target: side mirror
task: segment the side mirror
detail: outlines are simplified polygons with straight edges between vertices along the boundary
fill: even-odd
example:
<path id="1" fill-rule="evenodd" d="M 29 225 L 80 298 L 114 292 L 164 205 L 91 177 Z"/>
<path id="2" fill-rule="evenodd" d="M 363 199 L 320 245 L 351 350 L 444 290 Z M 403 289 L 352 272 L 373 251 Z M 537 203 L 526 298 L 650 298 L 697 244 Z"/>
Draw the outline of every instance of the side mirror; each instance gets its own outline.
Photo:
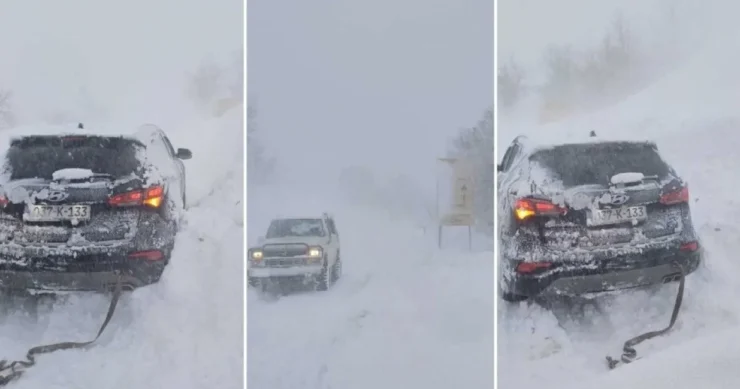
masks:
<path id="1" fill-rule="evenodd" d="M 260 244 L 264 243 L 265 239 L 265 237 L 263 236 L 259 236 L 258 239 L 258 243 Z"/>
<path id="2" fill-rule="evenodd" d="M 501 164 L 497 164 L 497 172 L 502 172 L 503 170 L 503 166 Z"/>
<path id="3" fill-rule="evenodd" d="M 179 159 L 185 160 L 193 158 L 192 157 L 192 153 L 189 149 L 183 148 L 178 148 L 177 150 L 176 157 Z"/>

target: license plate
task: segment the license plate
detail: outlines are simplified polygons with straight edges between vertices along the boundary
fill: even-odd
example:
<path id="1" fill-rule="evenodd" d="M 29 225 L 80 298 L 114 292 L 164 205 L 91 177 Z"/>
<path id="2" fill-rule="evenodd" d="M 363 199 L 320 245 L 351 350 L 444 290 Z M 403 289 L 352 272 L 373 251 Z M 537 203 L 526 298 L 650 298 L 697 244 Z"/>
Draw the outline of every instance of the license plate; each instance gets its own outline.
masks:
<path id="1" fill-rule="evenodd" d="M 588 219 L 588 225 L 595 226 L 617 224 L 635 221 L 641 221 L 647 219 L 647 211 L 645 206 L 632 206 L 630 207 L 624 207 L 612 209 L 592 210 Z"/>
<path id="2" fill-rule="evenodd" d="M 90 220 L 90 205 L 31 205 L 24 217 L 24 219 L 30 221 L 56 221 L 79 220 Z"/>

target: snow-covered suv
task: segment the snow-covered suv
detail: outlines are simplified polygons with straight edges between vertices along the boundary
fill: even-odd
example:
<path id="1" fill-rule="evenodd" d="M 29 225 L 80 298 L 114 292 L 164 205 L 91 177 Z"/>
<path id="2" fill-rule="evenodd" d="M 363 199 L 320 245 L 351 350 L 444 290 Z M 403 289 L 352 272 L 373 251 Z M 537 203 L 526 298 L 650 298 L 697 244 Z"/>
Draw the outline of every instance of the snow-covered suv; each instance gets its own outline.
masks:
<path id="1" fill-rule="evenodd" d="M 191 159 L 192 153 L 187 149 L 174 149 L 163 131 L 151 125 L 141 127 L 136 135 L 106 136 L 86 131 L 80 125 L 76 132 L 57 135 L 25 135 L 11 140 L 10 145 L 0 160 L 0 276 L 0 290 L 41 290 L 47 292 L 108 290 L 119 281 L 124 289 L 132 289 L 158 282 L 169 260 L 174 246 L 184 195 L 185 168 L 181 160 Z"/>
<path id="2" fill-rule="evenodd" d="M 249 249 L 248 257 L 248 275 L 250 285 L 260 288 L 264 287 L 269 280 L 281 280 L 292 279 L 312 284 L 315 290 L 326 291 L 340 278 L 342 270 L 342 264 L 340 256 L 340 240 L 333 217 L 325 213 L 319 217 L 295 218 L 282 218 L 272 220 L 265 236 L 260 238 L 260 246 Z"/>
<path id="3" fill-rule="evenodd" d="M 659 284 L 678 280 L 680 273 L 688 274 L 697 269 L 702 258 L 702 250 L 691 217 L 688 186 L 668 163 L 663 160 L 654 142 L 608 141 L 590 138 L 586 141 L 552 145 L 536 145 L 526 138 L 520 136 L 508 148 L 498 169 L 498 195 L 500 244 L 499 271 L 503 300 L 515 301 L 546 294 L 577 295 Z"/>

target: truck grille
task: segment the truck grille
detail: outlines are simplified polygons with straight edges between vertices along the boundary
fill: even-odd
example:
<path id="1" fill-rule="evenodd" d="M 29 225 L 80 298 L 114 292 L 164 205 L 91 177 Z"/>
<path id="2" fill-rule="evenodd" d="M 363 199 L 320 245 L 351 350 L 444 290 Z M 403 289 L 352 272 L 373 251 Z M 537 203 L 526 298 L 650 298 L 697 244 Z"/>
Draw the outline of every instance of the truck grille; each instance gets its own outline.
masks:
<path id="1" fill-rule="evenodd" d="M 305 256 L 308 250 L 308 246 L 304 244 L 287 244 L 283 245 L 266 245 L 263 249 L 263 256 L 266 258 L 276 257 L 283 258 L 290 257 Z"/>
<path id="2" fill-rule="evenodd" d="M 265 265 L 268 267 L 281 268 L 288 267 L 301 266 L 306 265 L 306 258 L 270 258 L 265 260 Z"/>

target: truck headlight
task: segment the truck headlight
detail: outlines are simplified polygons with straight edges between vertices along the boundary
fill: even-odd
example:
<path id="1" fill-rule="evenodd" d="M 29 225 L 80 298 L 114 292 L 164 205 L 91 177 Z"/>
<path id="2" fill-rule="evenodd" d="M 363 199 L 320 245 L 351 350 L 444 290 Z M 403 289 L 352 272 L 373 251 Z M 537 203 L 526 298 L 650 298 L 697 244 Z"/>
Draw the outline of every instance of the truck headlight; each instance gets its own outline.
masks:
<path id="1" fill-rule="evenodd" d="M 313 258 L 317 258 L 322 256 L 322 252 L 323 252 L 321 247 L 310 247 L 308 251 L 308 256 Z"/>
<path id="2" fill-rule="evenodd" d="M 260 250 L 253 250 L 251 253 L 251 258 L 254 260 L 261 260 L 263 257 L 263 252 Z"/>

